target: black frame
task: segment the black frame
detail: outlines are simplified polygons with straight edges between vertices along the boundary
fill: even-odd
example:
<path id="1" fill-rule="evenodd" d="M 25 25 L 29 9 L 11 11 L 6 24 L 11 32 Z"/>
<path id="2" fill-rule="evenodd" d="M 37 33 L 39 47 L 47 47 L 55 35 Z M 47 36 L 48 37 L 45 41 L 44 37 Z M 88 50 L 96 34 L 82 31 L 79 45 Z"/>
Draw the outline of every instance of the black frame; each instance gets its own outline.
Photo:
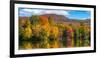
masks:
<path id="1" fill-rule="evenodd" d="M 43 2 L 39 2 L 25 1 L 10 1 L 10 56 L 11 58 L 16 57 L 22 57 L 35 56 L 39 56 L 52 55 L 57 55 L 66 54 L 70 54 L 83 53 L 87 53 L 96 52 L 96 6 L 94 5 L 87 5 L 73 4 L 69 4 L 57 3 L 53 3 Z M 94 50 L 82 51 L 75 51 L 63 52 L 59 52 L 45 53 L 31 54 L 20 54 L 16 55 L 15 56 L 14 51 L 15 53 L 14 48 L 15 50 L 14 45 L 14 36 L 15 38 L 14 33 L 14 4 L 32 4 L 41 5 L 45 5 L 58 6 L 65 6 L 78 7 L 92 8 L 94 9 Z"/>

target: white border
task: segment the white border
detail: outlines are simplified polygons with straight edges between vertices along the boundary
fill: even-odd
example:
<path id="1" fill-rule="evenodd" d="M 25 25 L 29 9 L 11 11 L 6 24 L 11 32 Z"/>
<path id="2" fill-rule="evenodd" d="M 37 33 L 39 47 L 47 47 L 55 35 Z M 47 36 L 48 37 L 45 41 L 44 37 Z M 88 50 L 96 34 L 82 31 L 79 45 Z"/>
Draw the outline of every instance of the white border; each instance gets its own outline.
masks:
<path id="1" fill-rule="evenodd" d="M 15 18 L 15 46 L 14 44 L 15 50 L 15 54 L 29 54 L 34 53 L 32 54 L 39 53 L 45 53 L 56 52 L 69 51 L 82 51 L 86 50 L 84 51 L 89 50 L 94 50 L 94 38 L 93 40 L 94 36 L 94 31 L 93 33 L 94 27 L 94 22 L 93 24 L 94 20 L 94 14 L 93 16 L 94 12 L 94 9 L 90 8 L 86 8 L 76 7 L 69 7 L 65 6 L 67 7 L 61 6 L 55 6 L 41 5 L 34 5 L 20 4 L 16 4 L 14 5 L 15 7 L 15 15 L 14 13 L 15 17 L 14 20 Z M 87 10 L 91 11 L 91 38 L 92 36 L 91 41 L 91 47 L 81 47 L 67 48 L 63 48 L 49 49 L 39 49 L 25 50 L 18 50 L 18 9 L 19 7 L 28 8 L 37 8 L 50 9 L 56 9 L 69 10 L 67 9 L 72 10 Z"/>

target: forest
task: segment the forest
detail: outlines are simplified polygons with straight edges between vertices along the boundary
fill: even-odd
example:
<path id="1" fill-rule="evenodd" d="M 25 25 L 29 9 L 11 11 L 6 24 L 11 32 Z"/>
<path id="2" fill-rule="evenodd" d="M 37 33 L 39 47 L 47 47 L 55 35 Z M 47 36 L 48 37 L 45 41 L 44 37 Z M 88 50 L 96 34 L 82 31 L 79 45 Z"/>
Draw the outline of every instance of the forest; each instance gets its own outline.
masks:
<path id="1" fill-rule="evenodd" d="M 64 21 L 63 18 L 59 17 L 56 17 L 60 19 L 58 20 L 53 17 L 54 16 L 39 15 L 41 16 L 37 15 L 33 15 L 30 17 L 19 17 L 19 49 L 36 49 L 45 48 L 43 49 L 48 48 L 67 48 L 82 47 L 87 47 L 91 46 L 90 43 L 91 43 L 90 40 L 91 42 L 90 36 L 91 38 L 90 33 L 91 35 L 90 31 L 91 33 L 90 28 L 90 26 L 89 21 L 87 24 L 86 21 L 78 20 L 77 19 L 73 21 L 74 20 L 68 21 L 69 20 Z"/>

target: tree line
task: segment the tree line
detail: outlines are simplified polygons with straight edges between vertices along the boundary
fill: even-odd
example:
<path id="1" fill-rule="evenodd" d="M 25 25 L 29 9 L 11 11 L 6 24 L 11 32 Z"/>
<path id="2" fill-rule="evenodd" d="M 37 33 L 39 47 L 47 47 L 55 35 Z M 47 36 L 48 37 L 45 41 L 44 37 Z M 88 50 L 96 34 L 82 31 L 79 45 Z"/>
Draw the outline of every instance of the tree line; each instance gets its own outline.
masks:
<path id="1" fill-rule="evenodd" d="M 63 22 L 61 23 L 55 23 L 54 18 L 52 16 L 46 17 L 48 16 L 40 16 L 32 15 L 31 17 L 27 17 L 26 19 L 19 18 L 19 49 L 26 49 L 41 48 L 60 48 L 75 47 L 85 47 L 83 46 L 87 47 L 90 46 L 90 27 L 86 25 L 82 22 L 79 22 L 79 25 L 76 26 L 72 24 L 64 24 Z"/>

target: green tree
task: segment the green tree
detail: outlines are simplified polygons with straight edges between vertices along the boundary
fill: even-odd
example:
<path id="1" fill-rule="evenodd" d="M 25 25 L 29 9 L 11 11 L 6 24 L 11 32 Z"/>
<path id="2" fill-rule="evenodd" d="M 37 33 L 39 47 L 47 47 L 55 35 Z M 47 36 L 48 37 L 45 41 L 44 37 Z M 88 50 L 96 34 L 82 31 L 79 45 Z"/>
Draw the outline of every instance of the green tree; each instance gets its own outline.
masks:
<path id="1" fill-rule="evenodd" d="M 39 22 L 39 16 L 33 15 L 32 17 L 31 15 L 30 21 L 31 19 L 31 24 L 35 26 L 38 24 L 39 24 L 40 20 Z"/>
<path id="2" fill-rule="evenodd" d="M 66 47 L 67 45 L 67 41 L 66 37 L 67 39 L 67 34 L 66 30 L 62 30 L 63 34 L 62 35 L 62 41 L 63 47 Z"/>

